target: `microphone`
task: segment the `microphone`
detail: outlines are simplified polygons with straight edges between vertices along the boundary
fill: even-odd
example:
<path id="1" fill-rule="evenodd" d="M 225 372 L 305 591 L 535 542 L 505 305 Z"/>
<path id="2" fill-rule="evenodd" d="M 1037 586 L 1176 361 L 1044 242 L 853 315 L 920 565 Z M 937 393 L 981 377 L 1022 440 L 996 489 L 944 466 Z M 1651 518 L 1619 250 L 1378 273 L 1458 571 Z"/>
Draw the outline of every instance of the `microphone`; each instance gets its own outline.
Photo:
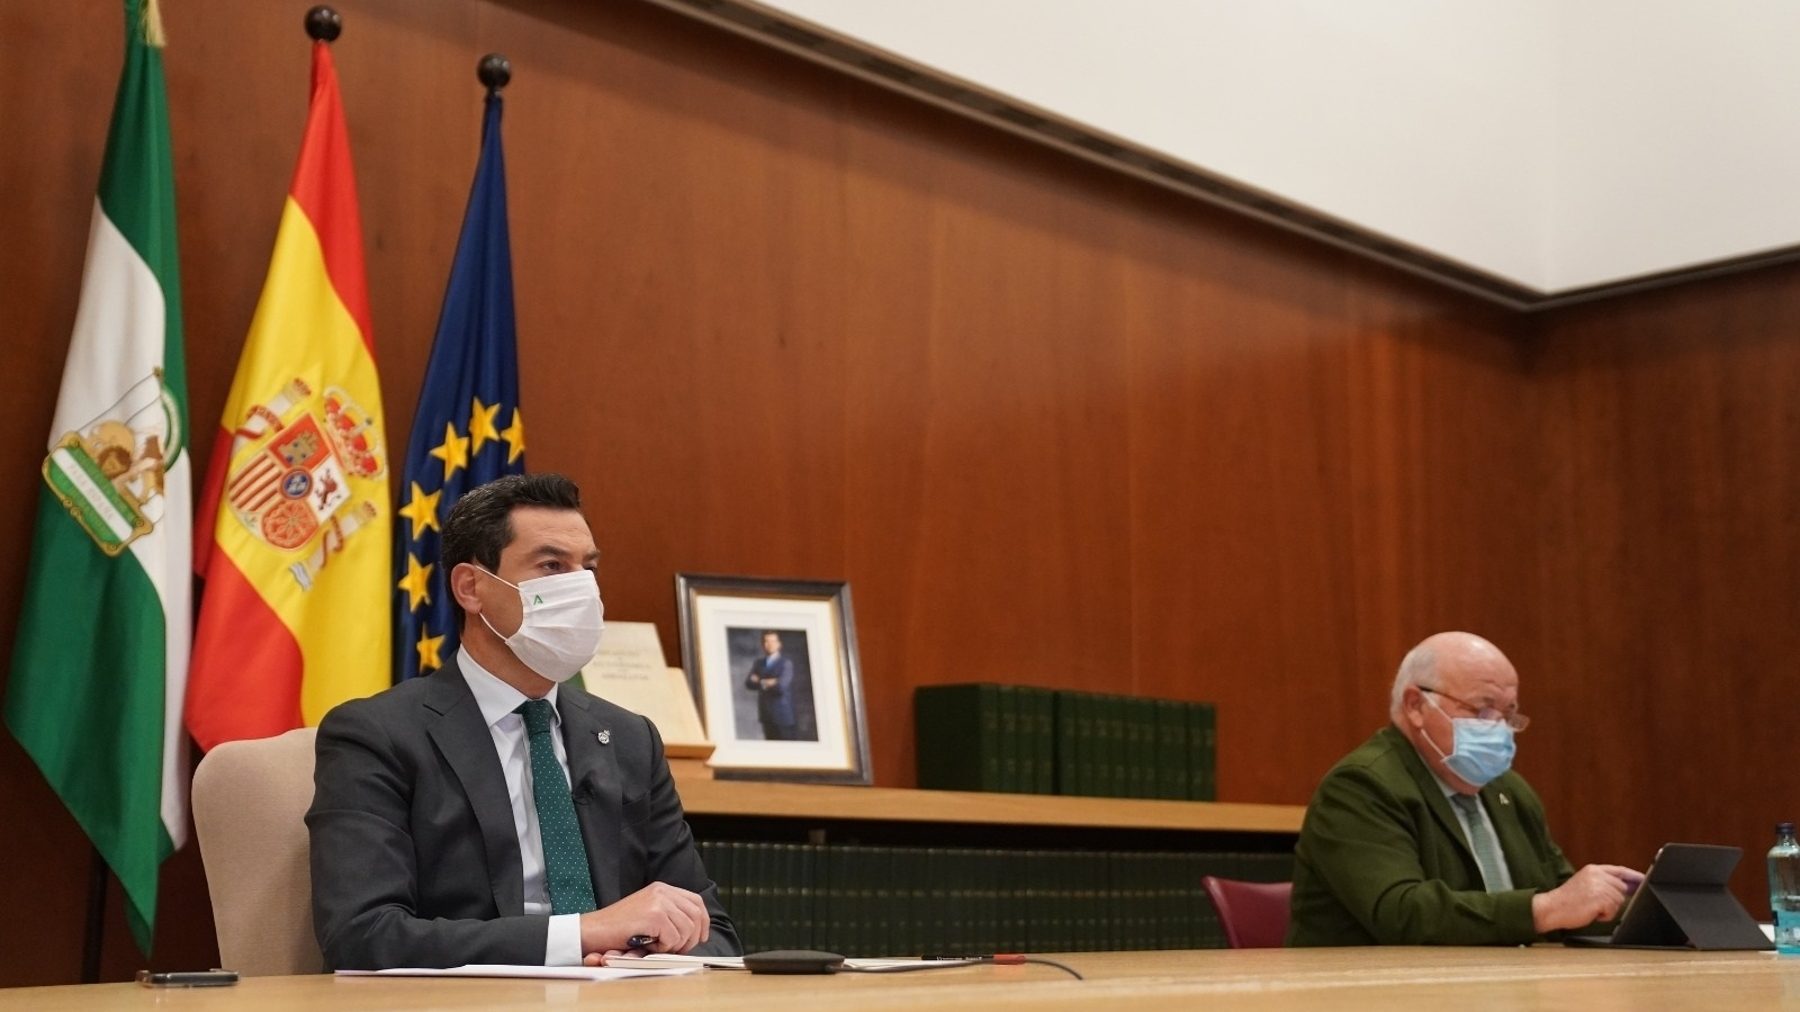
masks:
<path id="1" fill-rule="evenodd" d="M 748 954 L 743 957 L 744 966 L 752 973 L 802 975 L 822 975 L 836 972 L 844 967 L 845 957 L 839 954 L 814 950 L 772 950 Z"/>

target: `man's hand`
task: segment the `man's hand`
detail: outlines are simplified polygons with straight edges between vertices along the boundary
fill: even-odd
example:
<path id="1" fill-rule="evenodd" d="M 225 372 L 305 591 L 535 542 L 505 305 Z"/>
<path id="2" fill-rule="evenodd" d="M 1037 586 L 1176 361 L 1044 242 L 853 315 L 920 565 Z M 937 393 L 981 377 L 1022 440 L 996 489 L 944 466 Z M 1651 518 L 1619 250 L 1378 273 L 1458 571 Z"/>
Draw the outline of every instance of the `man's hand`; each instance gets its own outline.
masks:
<path id="1" fill-rule="evenodd" d="M 1597 921 L 1609 920 L 1617 916 L 1627 898 L 1643 881 L 1643 873 L 1621 866 L 1590 864 L 1582 868 L 1571 878 L 1555 889 L 1535 895 L 1532 899 L 1534 929 L 1541 934 L 1551 931 L 1583 928 Z"/>
<path id="2" fill-rule="evenodd" d="M 663 882 L 655 882 L 609 906 L 581 915 L 581 937 L 583 953 L 591 954 L 626 950 L 630 937 L 642 935 L 655 939 L 647 951 L 685 953 L 710 938 L 710 917 L 703 901 L 697 894 Z"/>

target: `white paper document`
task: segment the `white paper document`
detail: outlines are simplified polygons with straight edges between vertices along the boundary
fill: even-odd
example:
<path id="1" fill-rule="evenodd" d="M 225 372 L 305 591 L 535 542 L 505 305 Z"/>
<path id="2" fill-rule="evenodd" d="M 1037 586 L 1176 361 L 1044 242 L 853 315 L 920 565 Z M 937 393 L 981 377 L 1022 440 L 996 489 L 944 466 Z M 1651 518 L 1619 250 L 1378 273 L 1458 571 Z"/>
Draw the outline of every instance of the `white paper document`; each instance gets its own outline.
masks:
<path id="1" fill-rule="evenodd" d="M 608 963 L 608 967 L 629 967 L 642 966 L 646 969 L 667 967 L 671 969 L 682 968 L 694 969 L 705 968 L 736 970 L 745 970 L 744 959 L 740 956 L 702 956 L 660 953 L 653 953 L 642 956 L 625 956 L 613 957 Z M 916 958 L 846 958 L 845 964 L 856 969 L 866 970 L 918 964 L 920 960 Z"/>
<path id="2" fill-rule="evenodd" d="M 375 971 L 357 970 L 336 970 L 338 976 L 463 977 L 556 979 L 598 982 L 649 977 L 686 975 L 697 972 L 703 967 L 696 965 L 639 965 L 597 967 L 579 966 L 543 966 L 488 964 L 472 964 L 451 968 L 395 968 Z"/>

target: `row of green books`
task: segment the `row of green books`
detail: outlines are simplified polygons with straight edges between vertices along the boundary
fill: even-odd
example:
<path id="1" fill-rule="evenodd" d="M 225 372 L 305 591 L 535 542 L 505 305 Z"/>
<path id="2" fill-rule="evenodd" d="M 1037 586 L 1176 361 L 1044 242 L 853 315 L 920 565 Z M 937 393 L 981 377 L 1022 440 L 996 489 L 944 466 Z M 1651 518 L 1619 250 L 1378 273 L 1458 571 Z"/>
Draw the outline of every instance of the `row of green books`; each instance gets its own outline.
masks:
<path id="1" fill-rule="evenodd" d="M 1213 948 L 1224 946 L 1216 914 L 1200 883 L 1206 874 L 1246 880 L 1283 881 L 1292 877 L 1292 854 L 1128 852 L 823 845 L 702 840 L 699 852 L 748 951 L 806 948 L 863 956 Z"/>
<path id="2" fill-rule="evenodd" d="M 1216 710 L 1213 704 L 987 683 L 921 686 L 914 693 L 916 759 L 919 788 L 931 789 L 1211 801 L 1217 798 Z"/>

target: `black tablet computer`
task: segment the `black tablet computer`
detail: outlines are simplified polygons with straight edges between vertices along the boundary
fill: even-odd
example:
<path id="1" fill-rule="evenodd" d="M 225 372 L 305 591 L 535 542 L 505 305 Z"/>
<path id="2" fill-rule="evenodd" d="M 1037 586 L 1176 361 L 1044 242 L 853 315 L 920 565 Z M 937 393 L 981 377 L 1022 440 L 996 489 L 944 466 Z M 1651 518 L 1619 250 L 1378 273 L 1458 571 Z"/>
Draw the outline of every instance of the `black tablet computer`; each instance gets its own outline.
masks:
<path id="1" fill-rule="evenodd" d="M 1566 945 L 1640 949 L 1769 950 L 1775 946 L 1728 889 L 1729 877 L 1741 858 L 1741 848 L 1714 845 L 1669 843 L 1659 850 L 1644 881 L 1630 898 L 1611 936 L 1569 936 L 1564 939 Z"/>

